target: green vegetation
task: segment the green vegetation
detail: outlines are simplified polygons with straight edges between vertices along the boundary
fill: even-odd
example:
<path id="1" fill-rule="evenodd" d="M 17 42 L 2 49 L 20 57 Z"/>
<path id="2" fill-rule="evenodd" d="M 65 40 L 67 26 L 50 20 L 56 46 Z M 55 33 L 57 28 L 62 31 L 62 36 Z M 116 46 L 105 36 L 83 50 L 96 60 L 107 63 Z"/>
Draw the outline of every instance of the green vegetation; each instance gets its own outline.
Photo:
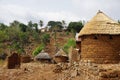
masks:
<path id="1" fill-rule="evenodd" d="M 47 25 L 50 26 L 51 26 L 50 29 L 50 31 L 61 31 L 63 27 L 62 22 L 58 21 L 49 21 Z"/>
<path id="2" fill-rule="evenodd" d="M 64 45 L 63 49 L 68 55 L 69 51 L 70 46 L 71 47 L 75 47 L 76 45 L 76 43 L 74 39 L 69 39 L 67 43 Z"/>
<path id="3" fill-rule="evenodd" d="M 77 33 L 82 29 L 82 28 L 84 24 L 82 21 L 78 21 L 80 22 L 70 22 L 68 26 L 68 30 L 74 33 L 78 32 Z"/>
<path id="4" fill-rule="evenodd" d="M 75 47 L 75 41 L 72 39 L 66 38 L 66 36 L 74 37 L 70 35 L 72 31 L 72 33 L 74 33 L 78 32 L 83 26 L 83 23 L 81 22 L 70 22 L 68 27 L 66 27 L 66 22 L 64 20 L 60 21 L 49 21 L 47 25 L 47 26 L 51 26 L 49 28 L 50 31 L 54 31 L 52 33 L 46 32 L 40 32 L 39 28 L 38 30 L 38 25 L 42 27 L 44 25 L 42 20 L 39 20 L 38 24 L 37 22 L 33 23 L 32 21 L 29 21 L 28 24 L 25 24 L 20 22 L 16 20 L 12 21 L 14 22 L 11 22 L 9 26 L 5 25 L 4 23 L 0 23 L 0 43 L 1 41 L 0 48 L 0 53 L 8 53 L 8 51 L 11 52 L 16 52 L 20 54 L 25 53 L 27 53 L 28 52 L 24 50 L 28 50 L 29 53 L 32 51 L 34 56 L 36 55 L 48 45 L 49 42 L 50 44 L 50 38 L 52 37 L 54 41 L 53 42 L 54 46 L 56 46 L 56 50 L 58 46 L 63 47 L 64 51 L 67 53 L 68 53 L 68 49 L 72 46 L 73 47 Z M 59 37 L 62 38 L 64 37 L 66 41 L 67 40 L 69 41 L 63 46 L 64 43 L 60 44 L 58 41 Z M 39 45 L 41 46 L 37 47 L 33 52 L 32 49 L 33 48 Z M 64 31 L 62 31 L 63 27 L 66 28 L 68 29 L 66 30 L 65 28 Z M 52 34 L 54 35 L 49 35 Z M 61 33 L 58 33 L 59 32 Z M 63 40 L 64 42 L 64 39 Z"/>
<path id="5" fill-rule="evenodd" d="M 45 45 L 44 44 L 40 44 L 40 46 L 39 46 L 34 50 L 32 54 L 34 55 L 32 56 L 35 56 L 41 52 L 45 47 Z"/>
<path id="6" fill-rule="evenodd" d="M 48 34 L 44 33 L 41 38 L 42 41 L 45 45 L 50 42 L 50 34 Z"/>

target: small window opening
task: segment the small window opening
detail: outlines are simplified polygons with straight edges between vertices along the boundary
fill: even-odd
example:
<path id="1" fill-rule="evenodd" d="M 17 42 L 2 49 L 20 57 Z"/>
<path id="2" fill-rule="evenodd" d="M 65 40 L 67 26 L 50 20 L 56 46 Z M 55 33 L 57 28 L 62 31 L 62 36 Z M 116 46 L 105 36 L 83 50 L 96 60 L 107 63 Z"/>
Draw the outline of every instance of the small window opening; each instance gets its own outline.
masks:
<path id="1" fill-rule="evenodd" d="M 94 39 L 98 39 L 97 34 L 96 36 L 95 34 Z"/>
<path id="2" fill-rule="evenodd" d="M 109 39 L 113 39 L 113 38 L 110 34 Z"/>

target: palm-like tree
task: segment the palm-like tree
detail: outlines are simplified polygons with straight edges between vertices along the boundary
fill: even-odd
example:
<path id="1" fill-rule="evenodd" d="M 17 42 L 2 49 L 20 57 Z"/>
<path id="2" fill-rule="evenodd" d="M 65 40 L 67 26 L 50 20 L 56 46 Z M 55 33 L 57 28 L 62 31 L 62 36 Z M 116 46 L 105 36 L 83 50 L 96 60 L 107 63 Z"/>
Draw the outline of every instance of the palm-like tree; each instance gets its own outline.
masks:
<path id="1" fill-rule="evenodd" d="M 41 19 L 39 23 L 40 25 L 41 28 L 43 25 L 43 21 Z"/>
<path id="2" fill-rule="evenodd" d="M 66 23 L 63 19 L 62 22 L 62 26 L 65 28 Z"/>

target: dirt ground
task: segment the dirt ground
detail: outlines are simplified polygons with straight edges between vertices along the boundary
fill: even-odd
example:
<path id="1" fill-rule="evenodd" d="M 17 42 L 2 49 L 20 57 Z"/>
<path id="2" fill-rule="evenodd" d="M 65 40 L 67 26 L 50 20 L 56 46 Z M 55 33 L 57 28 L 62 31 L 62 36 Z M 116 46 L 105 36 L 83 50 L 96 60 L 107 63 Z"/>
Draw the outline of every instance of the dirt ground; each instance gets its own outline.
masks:
<path id="1" fill-rule="evenodd" d="M 25 63 L 21 64 L 21 68 L 15 69 L 7 69 L 4 67 L 0 68 L 0 80 L 55 80 L 58 75 L 54 73 L 51 69 L 55 68 L 54 67 L 53 64 L 42 64 L 38 62 L 33 62 L 29 63 Z"/>
<path id="2" fill-rule="evenodd" d="M 88 64 L 79 64 L 81 65 L 76 64 L 69 66 L 68 67 L 69 63 L 64 64 L 62 68 L 63 70 L 61 72 L 57 71 L 59 72 L 54 72 L 54 71 L 56 68 L 57 64 L 47 64 L 43 63 L 45 64 L 38 62 L 31 62 L 29 63 L 22 63 L 20 68 L 16 69 L 7 69 L 6 67 L 6 63 L 5 63 L 1 65 L 0 66 L 0 80 L 108 80 L 112 80 L 108 78 L 102 79 L 97 79 L 99 78 L 99 74 L 100 74 L 100 76 L 102 71 L 105 75 L 102 74 L 103 78 L 104 76 L 105 78 L 108 73 L 105 74 L 106 71 L 104 70 L 115 71 L 113 70 L 117 71 L 120 70 L 120 64 L 110 64 L 96 65 L 92 65 L 92 66 Z M 114 79 L 111 79 L 113 80 L 120 80 L 120 75 L 113 75 L 117 73 L 113 73 L 112 77 L 117 77 Z M 67 66 L 67 67 L 65 66 L 66 64 Z"/>

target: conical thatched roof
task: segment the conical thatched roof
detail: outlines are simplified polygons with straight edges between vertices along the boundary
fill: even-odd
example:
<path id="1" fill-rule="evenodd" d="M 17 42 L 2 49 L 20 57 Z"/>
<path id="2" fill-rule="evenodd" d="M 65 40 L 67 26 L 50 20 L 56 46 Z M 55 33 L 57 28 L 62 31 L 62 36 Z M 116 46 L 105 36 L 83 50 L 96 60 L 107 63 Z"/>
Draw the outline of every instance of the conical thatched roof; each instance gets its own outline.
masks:
<path id="1" fill-rule="evenodd" d="M 42 52 L 38 54 L 35 58 L 36 59 L 51 59 L 51 58 L 49 54 L 43 51 Z"/>
<path id="2" fill-rule="evenodd" d="M 115 21 L 113 20 L 102 12 L 100 10 L 89 22 L 85 24 L 85 25 L 82 29 L 79 34 L 79 36 L 85 35 L 98 34 L 109 34 L 113 35 L 120 34 L 120 28 L 119 24 Z"/>
<path id="3" fill-rule="evenodd" d="M 63 49 L 61 49 L 54 55 L 57 56 L 67 56 L 65 52 L 64 53 Z"/>

